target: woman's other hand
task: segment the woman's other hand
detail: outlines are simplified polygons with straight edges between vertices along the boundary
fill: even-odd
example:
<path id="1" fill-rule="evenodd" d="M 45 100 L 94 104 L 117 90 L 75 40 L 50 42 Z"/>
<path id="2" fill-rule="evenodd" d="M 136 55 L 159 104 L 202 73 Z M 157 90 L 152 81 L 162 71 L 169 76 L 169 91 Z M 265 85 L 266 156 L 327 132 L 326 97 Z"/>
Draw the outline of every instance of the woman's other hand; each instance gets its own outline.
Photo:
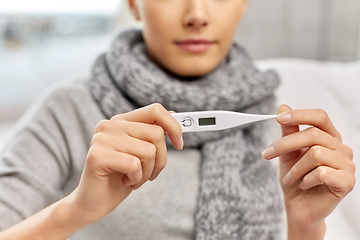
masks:
<path id="1" fill-rule="evenodd" d="M 165 140 L 165 133 L 167 133 L 173 145 L 178 149 L 183 149 L 182 129 L 178 123 L 165 108 L 158 104 L 152 104 L 152 105 L 127 113 L 114 116 L 111 120 L 105 120 L 100 122 L 96 128 L 87 157 L 85 167 L 78 187 L 69 197 L 70 204 L 76 206 L 77 212 L 83 216 L 85 221 L 95 222 L 114 210 L 131 192 L 139 187 L 149 180 L 154 180 L 166 165 L 167 159 L 167 152 Z"/>
<path id="2" fill-rule="evenodd" d="M 277 157 L 280 159 L 280 178 L 284 195 L 285 206 L 287 211 L 288 225 L 288 233 L 289 239 L 323 239 L 325 231 L 325 225 L 324 220 L 335 208 L 338 204 L 353 188 L 355 184 L 355 165 L 352 161 L 353 153 L 351 149 L 342 143 L 341 136 L 332 123 L 325 111 L 321 110 L 293 110 L 285 104 L 279 107 L 279 113 L 277 120 L 281 125 L 283 137 L 264 150 L 263 155 L 265 159 L 271 159 Z M 309 125 L 310 127 L 302 131 L 299 131 L 299 125 Z"/>

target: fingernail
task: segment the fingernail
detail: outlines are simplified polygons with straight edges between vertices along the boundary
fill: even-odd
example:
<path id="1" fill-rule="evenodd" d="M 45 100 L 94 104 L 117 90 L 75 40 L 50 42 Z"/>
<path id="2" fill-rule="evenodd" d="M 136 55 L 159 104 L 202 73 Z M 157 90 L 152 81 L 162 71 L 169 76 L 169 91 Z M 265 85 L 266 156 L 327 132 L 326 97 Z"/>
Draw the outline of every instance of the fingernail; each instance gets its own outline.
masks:
<path id="1" fill-rule="evenodd" d="M 285 123 L 289 122 L 291 119 L 291 114 L 286 112 L 284 113 L 282 113 L 277 116 L 277 120 L 280 122 Z"/>
<path id="2" fill-rule="evenodd" d="M 262 152 L 262 156 L 266 159 L 268 159 L 272 158 L 272 157 L 274 153 L 274 148 L 272 145 L 268 147 Z"/>
<path id="3" fill-rule="evenodd" d="M 182 135 L 178 142 L 178 149 L 182 150 L 184 146 L 184 143 Z"/>
<path id="4" fill-rule="evenodd" d="M 290 171 L 284 176 L 283 181 L 283 183 L 287 185 L 289 185 L 291 182 L 291 172 Z"/>

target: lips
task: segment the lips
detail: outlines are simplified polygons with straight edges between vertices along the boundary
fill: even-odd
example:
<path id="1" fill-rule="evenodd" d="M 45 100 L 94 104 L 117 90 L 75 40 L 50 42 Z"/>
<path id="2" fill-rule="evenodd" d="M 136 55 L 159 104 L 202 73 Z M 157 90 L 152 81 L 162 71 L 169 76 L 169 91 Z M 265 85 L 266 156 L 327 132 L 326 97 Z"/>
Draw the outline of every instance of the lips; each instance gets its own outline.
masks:
<path id="1" fill-rule="evenodd" d="M 175 44 L 183 50 L 188 52 L 195 53 L 200 53 L 208 51 L 215 43 L 215 41 L 211 41 L 204 39 L 185 39 L 187 40 L 175 41 Z"/>

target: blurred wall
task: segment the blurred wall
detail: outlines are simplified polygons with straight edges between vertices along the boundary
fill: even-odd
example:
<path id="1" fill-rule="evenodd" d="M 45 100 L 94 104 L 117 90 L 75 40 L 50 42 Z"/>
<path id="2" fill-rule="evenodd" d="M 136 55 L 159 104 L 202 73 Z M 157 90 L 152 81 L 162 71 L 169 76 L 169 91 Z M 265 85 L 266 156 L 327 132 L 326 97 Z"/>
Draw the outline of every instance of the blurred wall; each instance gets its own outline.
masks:
<path id="1" fill-rule="evenodd" d="M 253 0 L 249 0 L 249 10 L 240 25 L 237 38 L 245 44 L 253 55 L 257 58 L 290 57 L 324 60 L 336 60 L 345 61 L 358 59 L 359 45 L 359 24 L 360 0 Z"/>

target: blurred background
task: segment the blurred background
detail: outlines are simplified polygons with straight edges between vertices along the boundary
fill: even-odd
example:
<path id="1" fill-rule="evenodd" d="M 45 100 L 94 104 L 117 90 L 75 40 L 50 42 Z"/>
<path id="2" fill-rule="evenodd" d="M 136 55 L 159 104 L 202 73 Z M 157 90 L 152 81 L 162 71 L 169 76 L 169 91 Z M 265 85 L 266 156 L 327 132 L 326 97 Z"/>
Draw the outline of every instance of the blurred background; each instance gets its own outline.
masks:
<path id="1" fill-rule="evenodd" d="M 126 0 L 69 0 L 55 1 L 33 0 L 13 0 L 0 3 L 0 145 L 9 128 L 23 112 L 26 107 L 42 92 L 54 84 L 81 76 L 89 75 L 92 64 L 97 55 L 107 49 L 115 33 L 124 27 L 132 26 L 141 27 L 141 24 L 135 22 L 128 10 Z M 250 5 L 247 13 L 240 25 L 236 37 L 246 46 L 253 58 L 258 59 L 292 57 L 328 61 L 351 61 L 358 60 L 360 56 L 360 0 L 249 0 Z"/>

